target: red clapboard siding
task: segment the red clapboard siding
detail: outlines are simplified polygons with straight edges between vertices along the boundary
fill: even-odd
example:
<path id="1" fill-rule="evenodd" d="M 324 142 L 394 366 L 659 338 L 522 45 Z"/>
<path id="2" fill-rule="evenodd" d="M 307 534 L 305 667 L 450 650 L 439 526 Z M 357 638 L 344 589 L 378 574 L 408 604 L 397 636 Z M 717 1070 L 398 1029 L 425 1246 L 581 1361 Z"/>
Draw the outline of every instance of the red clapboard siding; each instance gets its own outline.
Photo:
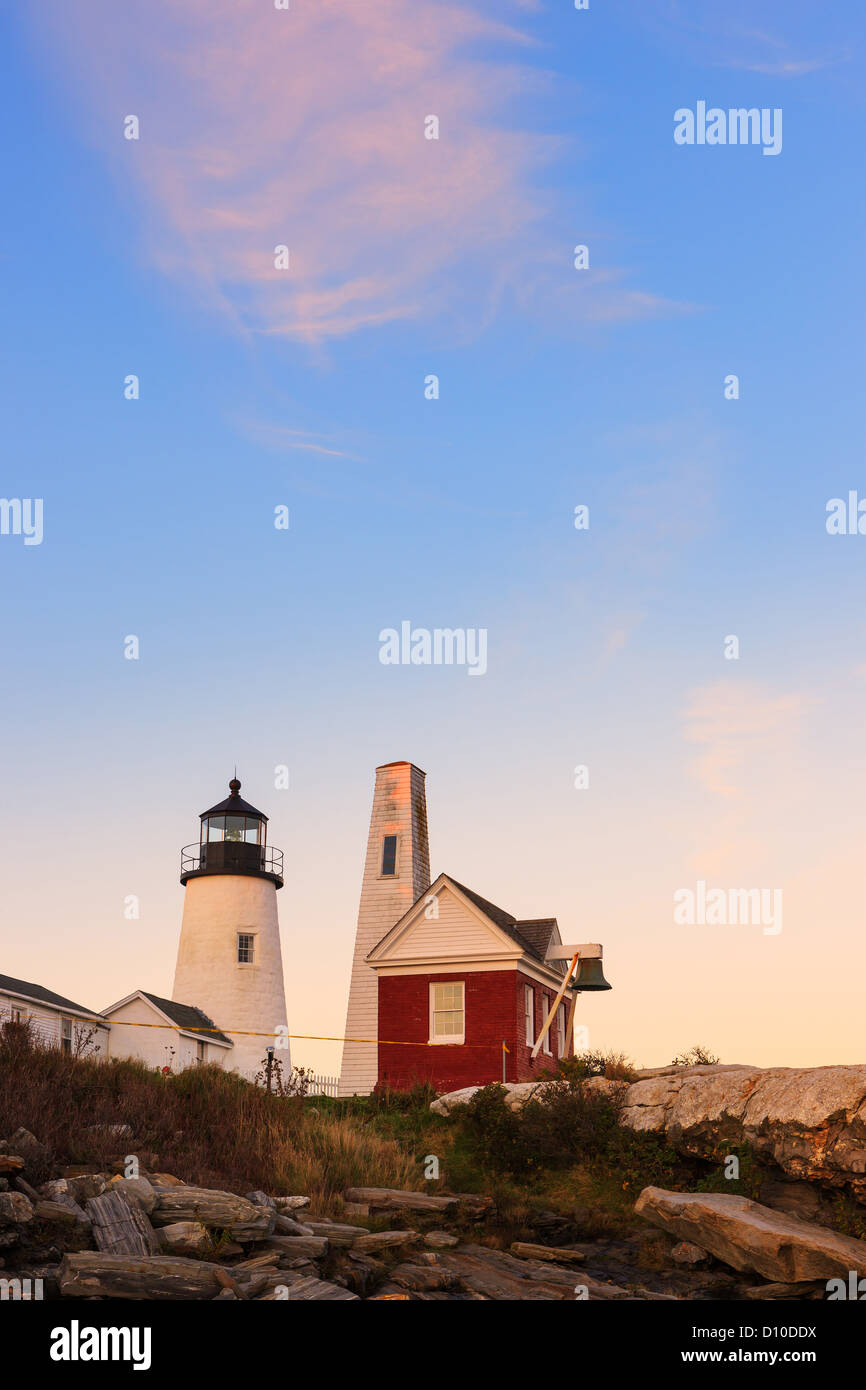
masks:
<path id="1" fill-rule="evenodd" d="M 530 1057 L 531 1047 L 525 1043 L 524 985 L 531 984 L 535 991 L 536 1037 L 555 994 L 517 970 L 491 971 L 463 971 L 399 975 L 380 975 L 378 985 L 378 1035 L 381 1040 L 378 1047 L 378 1080 L 396 1089 L 408 1089 L 417 1082 L 430 1081 L 439 1092 L 502 1081 L 502 1040 L 507 1043 L 506 1078 L 509 1082 L 538 1079 L 555 1068 L 559 1044 L 554 1023 L 550 1045 L 554 1055 L 540 1054 L 534 1062 Z M 466 1033 L 464 1046 L 425 1046 L 429 1038 L 429 984 L 462 980 L 465 985 Z M 417 1046 L 388 1045 L 392 1041 L 417 1042 Z"/>

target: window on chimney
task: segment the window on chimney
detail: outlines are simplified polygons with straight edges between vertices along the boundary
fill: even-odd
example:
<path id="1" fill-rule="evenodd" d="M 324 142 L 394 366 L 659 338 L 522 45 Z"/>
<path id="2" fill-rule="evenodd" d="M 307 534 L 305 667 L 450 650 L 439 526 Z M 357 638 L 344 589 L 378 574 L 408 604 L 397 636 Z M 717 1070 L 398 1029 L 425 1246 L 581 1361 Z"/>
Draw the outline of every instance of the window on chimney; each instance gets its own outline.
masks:
<path id="1" fill-rule="evenodd" d="M 396 876 L 397 839 L 397 835 L 386 835 L 383 839 L 382 862 L 381 872 L 382 876 Z"/>

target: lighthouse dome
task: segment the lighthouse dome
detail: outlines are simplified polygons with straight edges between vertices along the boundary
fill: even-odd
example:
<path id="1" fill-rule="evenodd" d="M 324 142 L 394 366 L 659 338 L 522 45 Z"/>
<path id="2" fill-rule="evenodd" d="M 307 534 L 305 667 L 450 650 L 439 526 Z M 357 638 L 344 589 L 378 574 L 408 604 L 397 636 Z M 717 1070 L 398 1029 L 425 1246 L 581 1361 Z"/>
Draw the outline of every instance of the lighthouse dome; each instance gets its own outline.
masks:
<path id="1" fill-rule="evenodd" d="M 181 883 L 193 876 L 217 874 L 249 874 L 271 878 L 279 889 L 283 884 L 282 852 L 267 846 L 267 815 L 240 797 L 241 782 L 234 776 L 229 783 L 229 796 L 200 814 L 201 826 L 199 845 L 186 846 L 182 852 Z"/>
<path id="2" fill-rule="evenodd" d="M 234 776 L 229 783 L 230 795 L 216 805 L 201 813 L 202 819 L 224 815 L 239 815 L 252 818 L 262 822 L 267 822 L 267 816 L 240 797 L 239 793 L 242 783 Z"/>

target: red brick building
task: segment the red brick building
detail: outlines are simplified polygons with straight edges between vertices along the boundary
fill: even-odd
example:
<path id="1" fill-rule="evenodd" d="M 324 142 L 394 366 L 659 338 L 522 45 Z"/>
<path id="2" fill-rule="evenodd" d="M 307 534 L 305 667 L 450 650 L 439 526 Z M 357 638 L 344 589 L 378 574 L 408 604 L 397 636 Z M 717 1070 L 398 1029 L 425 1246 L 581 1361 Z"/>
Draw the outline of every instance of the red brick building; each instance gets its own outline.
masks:
<path id="1" fill-rule="evenodd" d="M 369 953 L 365 961 L 378 979 L 378 1081 L 405 1090 L 418 1081 L 429 1081 L 441 1092 L 490 1082 L 531 1080 L 553 1071 L 565 1047 L 565 1030 L 573 991 L 567 989 L 549 1033 L 534 1061 L 530 1053 L 563 981 L 564 962 L 545 959 L 550 949 L 562 944 L 556 918 L 519 920 L 444 874 L 431 884 Z"/>

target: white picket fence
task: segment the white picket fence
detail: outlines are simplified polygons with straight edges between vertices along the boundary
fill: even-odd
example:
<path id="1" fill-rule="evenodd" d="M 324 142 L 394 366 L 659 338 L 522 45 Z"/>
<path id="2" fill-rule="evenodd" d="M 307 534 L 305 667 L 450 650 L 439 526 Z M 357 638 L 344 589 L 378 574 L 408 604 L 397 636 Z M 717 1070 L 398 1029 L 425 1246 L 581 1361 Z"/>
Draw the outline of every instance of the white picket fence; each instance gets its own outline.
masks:
<path id="1" fill-rule="evenodd" d="M 320 1076 L 313 1074 L 308 1074 L 309 1083 L 306 1092 L 308 1096 L 322 1095 L 332 1097 L 336 1097 L 338 1093 L 339 1076 Z"/>

